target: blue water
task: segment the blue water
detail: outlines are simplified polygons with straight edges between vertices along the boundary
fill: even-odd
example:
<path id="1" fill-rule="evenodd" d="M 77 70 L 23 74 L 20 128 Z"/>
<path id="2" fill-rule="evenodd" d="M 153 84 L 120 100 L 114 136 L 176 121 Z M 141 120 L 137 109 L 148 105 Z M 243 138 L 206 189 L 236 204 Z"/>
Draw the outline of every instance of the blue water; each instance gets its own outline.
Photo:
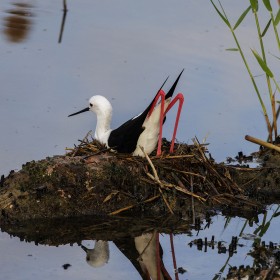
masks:
<path id="1" fill-rule="evenodd" d="M 87 264 L 85 252 L 77 244 L 57 246 L 37 245 L 33 243 L 22 242 L 17 238 L 10 238 L 7 233 L 0 233 L 0 240 L 1 254 L 0 258 L 1 268 L 1 279 L 36 279 L 39 277 L 46 279 L 141 279 L 136 270 L 125 256 L 116 246 L 111 240 L 109 243 L 110 256 L 108 263 L 101 267 L 95 268 Z M 179 279 L 212 279 L 220 270 L 225 265 L 229 255 L 228 251 L 219 255 L 216 243 L 213 249 L 209 246 L 206 253 L 205 248 L 198 250 L 195 244 L 190 248 L 189 243 L 199 238 L 205 239 L 205 236 L 209 242 L 214 234 L 215 241 L 223 241 L 223 244 L 228 248 L 233 236 L 238 236 L 238 242 L 237 250 L 229 260 L 224 272 L 223 276 L 226 275 L 230 266 L 253 265 L 253 259 L 247 255 L 249 251 L 253 249 L 252 245 L 255 239 L 259 238 L 267 244 L 271 241 L 279 244 L 279 234 L 280 220 L 279 216 L 271 219 L 278 206 L 269 207 L 265 221 L 271 220 L 270 226 L 263 238 L 254 232 L 263 221 L 264 215 L 259 215 L 259 220 L 258 224 L 254 223 L 251 227 L 247 224 L 243 230 L 246 219 L 242 218 L 231 218 L 230 222 L 226 224 L 226 218 L 220 215 L 213 217 L 210 226 L 204 229 L 206 223 L 203 224 L 200 231 L 194 231 L 184 234 L 179 234 L 174 236 L 174 244 L 177 263 L 177 267 L 181 267 L 188 271 L 183 274 L 179 275 Z M 164 253 L 163 258 L 164 264 L 170 274 L 174 278 L 169 235 L 160 235 L 160 240 Z M 92 240 L 85 240 L 81 243 L 89 248 L 93 248 L 94 244 Z M 65 270 L 62 266 L 69 263 L 72 266 Z"/>
<path id="2" fill-rule="evenodd" d="M 257 98 L 238 53 L 225 51 L 226 48 L 235 47 L 233 39 L 209 2 L 197 0 L 171 2 L 166 0 L 133 2 L 126 0 L 109 1 L 67 0 L 68 10 L 61 43 L 58 43 L 63 14 L 62 1 L 52 0 L 45 1 L 26 0 L 22 2 L 2 0 L 0 8 L 0 56 L 1 60 L 0 75 L 1 92 L 0 101 L 0 174 L 8 174 L 11 169 L 19 170 L 24 162 L 64 153 L 66 147 L 70 147 L 95 127 L 95 115 L 89 113 L 67 119 L 69 114 L 86 107 L 88 98 L 95 94 L 106 95 L 114 107 L 112 127 L 116 127 L 145 108 L 165 78 L 170 75 L 169 86 L 183 67 L 185 71 L 177 90 L 185 94 L 185 102 L 177 136 L 179 141 L 191 143 L 193 136 L 210 143 L 209 150 L 216 161 L 222 161 L 228 156 L 234 156 L 241 150 L 247 154 L 257 149 L 255 145 L 244 141 L 246 133 L 264 140 L 267 136 L 266 127 Z M 110 259 L 108 265 L 95 270 L 85 262 L 85 253 L 78 245 L 57 247 L 37 246 L 32 243 L 21 242 L 16 238 L 11 238 L 5 233 L 0 234 L 0 279 L 137 279 L 136 271 L 117 248 L 110 241 Z M 195 238 L 196 233 L 191 237 L 185 234 L 175 236 L 175 247 L 178 265 L 188 270 L 180 279 L 212 279 L 225 262 L 227 256 L 210 249 L 205 253 L 186 245 Z M 213 235 L 230 243 L 232 235 L 238 235 L 244 223 L 244 219 L 234 218 L 224 230 L 225 217 L 216 216 L 210 228 L 200 232 L 198 236 L 209 238 Z M 263 73 L 251 55 L 250 48 L 259 49 L 252 17 L 248 17 L 238 29 L 238 35 L 255 75 Z M 235 22 L 248 5 L 246 1 L 223 1 L 231 21 Z M 230 264 L 252 264 L 252 259 L 246 255 L 253 241 L 240 239 L 244 246 L 230 260 Z M 11 15 L 24 11 L 24 31 L 18 34 L 11 27 Z M 172 268 L 168 237 L 162 235 L 161 242 L 165 251 L 165 260 L 168 270 L 172 273 Z M 279 218 L 275 218 L 265 238 L 278 242 Z M 164 127 L 164 135 L 170 139 L 175 115 L 172 110 Z M 265 42 L 267 50 L 273 54 L 278 54 L 272 33 L 268 33 Z M 267 104 L 268 98 L 261 76 L 257 79 Z M 269 19 L 265 12 L 260 12 L 260 20 L 263 27 Z M 271 67 L 279 71 L 275 66 L 277 61 L 271 54 L 268 58 Z M 66 271 L 61 266 L 66 263 L 72 264 Z M 246 228 L 246 233 L 252 233 L 254 228 Z"/>

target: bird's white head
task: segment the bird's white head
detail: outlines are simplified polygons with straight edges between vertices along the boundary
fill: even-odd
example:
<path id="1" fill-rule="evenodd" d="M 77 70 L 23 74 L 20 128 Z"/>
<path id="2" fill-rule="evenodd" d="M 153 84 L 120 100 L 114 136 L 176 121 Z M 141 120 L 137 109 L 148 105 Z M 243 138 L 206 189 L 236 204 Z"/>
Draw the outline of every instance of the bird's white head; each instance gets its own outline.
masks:
<path id="1" fill-rule="evenodd" d="M 96 113 L 97 116 L 101 115 L 106 116 L 111 116 L 112 114 L 112 107 L 109 101 L 103 96 L 99 95 L 94 95 L 96 96 L 92 96 L 89 100 L 89 110 L 95 113 Z"/>
<path id="2" fill-rule="evenodd" d="M 110 124 L 111 124 L 112 112 L 112 107 L 109 101 L 103 96 L 99 95 L 94 95 L 96 96 L 92 96 L 89 100 L 89 110 L 95 113 L 97 117 L 97 121 L 95 133 L 95 138 L 105 145 L 108 145 L 108 138 L 111 131 Z"/>
<path id="3" fill-rule="evenodd" d="M 108 145 L 108 138 L 110 134 L 111 130 L 110 127 L 112 115 L 112 107 L 109 101 L 104 97 L 100 95 L 94 95 L 96 96 L 92 96 L 89 100 L 89 107 L 86 108 L 80 111 L 70 115 L 68 117 L 73 116 L 87 111 L 91 111 L 95 113 L 97 117 L 97 121 L 95 133 L 95 138 L 105 145 Z"/>

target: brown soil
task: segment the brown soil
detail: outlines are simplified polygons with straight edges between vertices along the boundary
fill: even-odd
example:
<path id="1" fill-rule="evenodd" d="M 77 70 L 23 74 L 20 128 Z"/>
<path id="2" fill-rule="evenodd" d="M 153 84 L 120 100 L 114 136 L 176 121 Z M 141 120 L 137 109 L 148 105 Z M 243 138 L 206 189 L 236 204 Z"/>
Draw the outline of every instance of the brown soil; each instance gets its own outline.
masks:
<path id="1" fill-rule="evenodd" d="M 45 219 L 68 219 L 92 216 L 110 217 L 114 215 L 139 215 L 147 217 L 172 215 L 177 218 L 188 217 L 203 217 L 214 209 L 233 215 L 249 216 L 256 214 L 264 208 L 264 203 L 274 203 L 280 198 L 279 185 L 279 155 L 268 152 L 263 152 L 257 156 L 263 161 L 262 167 L 256 168 L 218 164 L 205 155 L 207 153 L 206 146 L 197 144 L 191 146 L 184 144 L 177 144 L 175 153 L 171 155 L 167 154 L 169 143 L 165 142 L 162 157 L 150 156 L 151 162 L 146 158 L 140 158 L 117 154 L 106 150 L 97 143 L 84 143 L 65 156 L 57 156 L 39 161 L 33 161 L 25 164 L 19 172 L 11 172 L 7 178 L 2 178 L 0 184 L 0 224 L 2 229 L 7 225 L 27 225 L 30 220 L 45 221 Z"/>

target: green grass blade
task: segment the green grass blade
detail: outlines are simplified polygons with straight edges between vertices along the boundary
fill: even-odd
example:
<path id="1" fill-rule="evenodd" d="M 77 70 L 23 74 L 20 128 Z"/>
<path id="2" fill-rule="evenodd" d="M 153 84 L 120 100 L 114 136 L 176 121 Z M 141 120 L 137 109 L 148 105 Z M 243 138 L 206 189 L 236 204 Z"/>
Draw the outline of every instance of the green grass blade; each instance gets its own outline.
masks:
<path id="1" fill-rule="evenodd" d="M 261 35 L 261 37 L 264 37 L 271 23 L 272 19 L 271 18 L 268 22 Z"/>
<path id="2" fill-rule="evenodd" d="M 264 61 L 255 50 L 251 49 L 251 50 L 253 53 L 259 64 L 263 70 L 268 76 L 272 78 L 274 77 L 272 72 Z"/>
<path id="3" fill-rule="evenodd" d="M 239 49 L 237 48 L 227 48 L 226 51 L 239 51 Z"/>
<path id="4" fill-rule="evenodd" d="M 257 12 L 258 10 L 258 0 L 250 0 L 251 5 L 253 12 Z"/>
<path id="5" fill-rule="evenodd" d="M 211 0 L 211 2 L 213 6 L 219 15 L 228 27 L 231 28 L 229 21 L 227 19 L 220 11 L 214 3 L 213 0 Z"/>
<path id="6" fill-rule="evenodd" d="M 263 0 L 263 2 L 265 6 L 269 12 L 272 12 L 272 8 L 270 2 L 270 0 Z"/>
<path id="7" fill-rule="evenodd" d="M 234 30 L 239 26 L 246 16 L 251 9 L 251 6 L 249 6 L 241 15 L 237 21 L 233 28 Z"/>
<path id="8" fill-rule="evenodd" d="M 275 22 L 274 20 L 275 23 L 275 26 L 277 26 L 280 20 L 280 7 L 275 18 Z"/>
<path id="9" fill-rule="evenodd" d="M 266 223 L 262 228 L 259 234 L 260 237 L 262 237 L 267 231 L 270 226 L 270 221 Z"/>

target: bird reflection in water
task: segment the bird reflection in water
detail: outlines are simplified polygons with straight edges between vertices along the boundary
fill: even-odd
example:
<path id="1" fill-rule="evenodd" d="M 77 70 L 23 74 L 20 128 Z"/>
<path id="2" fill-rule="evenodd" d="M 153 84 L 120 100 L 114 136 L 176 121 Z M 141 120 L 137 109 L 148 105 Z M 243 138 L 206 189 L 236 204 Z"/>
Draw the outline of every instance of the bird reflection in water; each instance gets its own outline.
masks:
<path id="1" fill-rule="evenodd" d="M 132 264 L 138 272 L 143 279 L 147 279 L 158 280 L 156 279 L 165 280 L 172 279 L 168 273 L 165 267 L 162 259 L 163 251 L 159 243 L 157 238 L 158 234 L 156 232 L 150 233 L 143 234 L 134 238 L 125 238 L 118 240 L 113 241 L 118 248 L 126 257 Z M 94 249 L 90 249 L 83 245 L 80 246 L 86 253 L 86 260 L 89 265 L 96 268 L 101 267 L 108 263 L 109 257 L 109 245 L 108 241 L 99 240 L 95 242 Z M 158 255 L 158 249 L 160 250 Z"/>
<path id="2" fill-rule="evenodd" d="M 109 256 L 109 246 L 108 241 L 99 240 L 95 241 L 94 249 L 90 249 L 82 245 L 81 244 L 82 249 L 86 252 L 86 260 L 89 265 L 93 267 L 99 267 L 104 266 L 107 262 L 108 264 Z"/>

